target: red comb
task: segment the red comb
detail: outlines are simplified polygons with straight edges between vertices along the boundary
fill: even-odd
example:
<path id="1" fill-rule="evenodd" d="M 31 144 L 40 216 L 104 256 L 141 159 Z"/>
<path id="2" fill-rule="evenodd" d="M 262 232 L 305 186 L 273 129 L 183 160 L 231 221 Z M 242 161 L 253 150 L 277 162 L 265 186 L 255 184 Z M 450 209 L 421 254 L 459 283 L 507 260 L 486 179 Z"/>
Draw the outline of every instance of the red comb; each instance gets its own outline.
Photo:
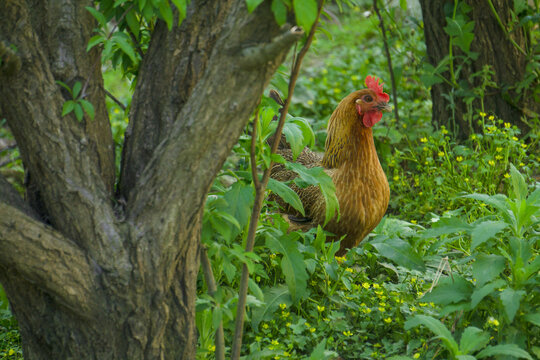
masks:
<path id="1" fill-rule="evenodd" d="M 384 101 L 387 102 L 389 101 L 389 95 L 383 92 L 383 83 L 379 84 L 379 79 L 370 75 L 366 77 L 365 82 L 366 86 L 370 89 L 376 93 L 379 99 Z"/>

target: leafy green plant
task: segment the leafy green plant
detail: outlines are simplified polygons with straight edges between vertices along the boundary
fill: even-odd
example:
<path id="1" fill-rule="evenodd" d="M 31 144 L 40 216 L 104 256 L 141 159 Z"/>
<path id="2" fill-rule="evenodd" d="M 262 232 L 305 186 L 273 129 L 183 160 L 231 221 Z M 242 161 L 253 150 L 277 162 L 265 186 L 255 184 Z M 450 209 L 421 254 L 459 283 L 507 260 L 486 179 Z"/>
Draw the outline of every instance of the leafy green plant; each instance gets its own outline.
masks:
<path id="1" fill-rule="evenodd" d="M 64 102 L 62 112 L 62 116 L 66 116 L 72 112 L 75 114 L 76 118 L 79 122 L 83 119 L 85 112 L 92 121 L 95 115 L 95 111 L 93 106 L 88 100 L 84 99 L 85 95 L 82 85 L 80 81 L 75 82 L 72 88 L 63 82 L 57 80 L 56 83 L 61 86 L 68 91 L 68 93 L 72 96 L 72 100 L 68 100 Z"/>

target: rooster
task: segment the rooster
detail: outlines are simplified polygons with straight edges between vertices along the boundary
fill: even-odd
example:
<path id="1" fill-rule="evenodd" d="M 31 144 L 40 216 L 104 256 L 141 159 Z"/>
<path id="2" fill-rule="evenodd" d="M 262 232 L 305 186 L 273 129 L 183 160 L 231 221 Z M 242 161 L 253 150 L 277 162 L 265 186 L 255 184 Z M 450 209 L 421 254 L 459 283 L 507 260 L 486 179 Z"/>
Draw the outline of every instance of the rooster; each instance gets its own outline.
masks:
<path id="1" fill-rule="evenodd" d="M 376 77 L 366 76 L 365 83 L 367 88 L 353 92 L 344 98 L 334 111 L 329 121 L 324 156 L 319 155 L 305 148 L 295 161 L 309 168 L 321 165 L 332 179 L 335 186 L 340 209 L 340 217 L 331 219 L 323 228 L 342 239 L 338 255 L 342 255 L 349 249 L 358 245 L 379 223 L 386 211 L 389 200 L 389 186 L 376 152 L 371 128 L 382 118 L 382 111 L 390 111 L 389 95 L 383 92 L 383 88 Z M 325 219 L 325 200 L 318 187 L 312 186 L 302 189 L 292 183 L 291 187 L 299 195 L 305 210 L 305 218 L 281 199 L 276 198 L 294 229 L 305 229 L 319 225 L 323 226 Z M 280 181 L 290 181 L 298 175 L 281 164 L 275 164 L 271 171 L 271 177 Z M 289 162 L 293 161 L 292 151 L 282 140 L 278 152 Z"/>

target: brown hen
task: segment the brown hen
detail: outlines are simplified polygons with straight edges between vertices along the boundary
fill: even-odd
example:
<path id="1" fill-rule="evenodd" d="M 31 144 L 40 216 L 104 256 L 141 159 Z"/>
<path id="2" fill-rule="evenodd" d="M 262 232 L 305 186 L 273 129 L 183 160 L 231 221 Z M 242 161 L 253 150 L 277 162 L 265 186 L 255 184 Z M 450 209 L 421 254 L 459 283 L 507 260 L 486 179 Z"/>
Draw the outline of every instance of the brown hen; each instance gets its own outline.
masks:
<path id="1" fill-rule="evenodd" d="M 328 124 L 328 134 L 325 145 L 325 152 L 323 157 L 305 148 L 295 161 L 309 167 L 322 166 L 335 184 L 340 211 L 339 221 L 335 216 L 323 228 L 340 238 L 346 235 L 341 242 L 339 254 L 344 254 L 346 250 L 358 245 L 379 223 L 386 211 L 389 199 L 389 186 L 376 152 L 371 127 L 382 118 L 382 111 L 390 111 L 389 96 L 383 92 L 382 85 L 377 78 L 368 76 L 365 81 L 367 88 L 353 92 L 343 99 L 332 114 Z M 303 189 L 292 184 L 291 188 L 299 195 L 305 210 L 305 218 L 284 201 L 277 199 L 293 228 L 302 229 L 325 224 L 325 200 L 318 187 L 312 186 Z M 272 167 L 271 177 L 280 181 L 289 181 L 298 175 L 281 164 L 277 164 Z M 293 161 L 292 152 L 283 141 L 278 152 L 289 162 Z"/>

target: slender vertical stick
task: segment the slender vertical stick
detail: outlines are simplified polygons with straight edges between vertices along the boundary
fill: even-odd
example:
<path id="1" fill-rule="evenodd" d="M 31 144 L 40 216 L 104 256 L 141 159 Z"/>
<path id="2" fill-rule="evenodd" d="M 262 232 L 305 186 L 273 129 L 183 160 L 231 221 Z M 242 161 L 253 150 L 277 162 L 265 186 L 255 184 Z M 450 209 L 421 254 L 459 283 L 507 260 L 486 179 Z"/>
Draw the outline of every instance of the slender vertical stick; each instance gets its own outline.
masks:
<path id="1" fill-rule="evenodd" d="M 389 71 L 391 79 L 392 87 L 392 92 L 394 100 L 394 110 L 396 122 L 399 122 L 399 116 L 397 98 L 397 92 L 395 79 L 393 69 L 391 57 L 388 44 L 384 22 L 378 7 L 378 0 L 373 0 L 374 9 L 379 19 L 384 45 L 386 55 L 388 63 Z"/>
<path id="2" fill-rule="evenodd" d="M 308 35 L 306 42 L 296 57 L 289 82 L 287 98 L 282 108 L 273 143 L 270 152 L 275 153 L 278 147 L 289 106 L 292 98 L 297 78 L 299 74 L 301 63 L 311 44 L 322 9 L 322 2 L 318 10 L 317 17 Z M 247 294 L 249 277 L 249 272 L 247 267 L 244 263 L 242 271 L 236 315 L 235 332 L 232 349 L 231 360 L 239 360 L 242 342 L 244 319 Z M 261 181 L 257 184 L 254 176 L 254 182 L 256 191 L 253 209 L 251 215 L 246 244 L 246 252 L 251 252 L 254 246 L 255 236 L 259 218 L 262 207 L 265 194 L 265 190 L 268 183 L 273 162 L 271 162 L 269 167 L 264 172 Z M 256 167 L 255 158 L 252 153 L 251 160 L 252 169 Z"/>
<path id="3" fill-rule="evenodd" d="M 208 294 L 213 297 L 216 292 L 217 288 L 211 265 L 207 252 L 206 246 L 202 244 L 201 251 L 201 263 L 204 275 L 208 290 Z M 215 353 L 216 360 L 225 360 L 225 346 L 223 324 L 221 321 L 215 334 L 215 344 L 216 348 Z"/>

